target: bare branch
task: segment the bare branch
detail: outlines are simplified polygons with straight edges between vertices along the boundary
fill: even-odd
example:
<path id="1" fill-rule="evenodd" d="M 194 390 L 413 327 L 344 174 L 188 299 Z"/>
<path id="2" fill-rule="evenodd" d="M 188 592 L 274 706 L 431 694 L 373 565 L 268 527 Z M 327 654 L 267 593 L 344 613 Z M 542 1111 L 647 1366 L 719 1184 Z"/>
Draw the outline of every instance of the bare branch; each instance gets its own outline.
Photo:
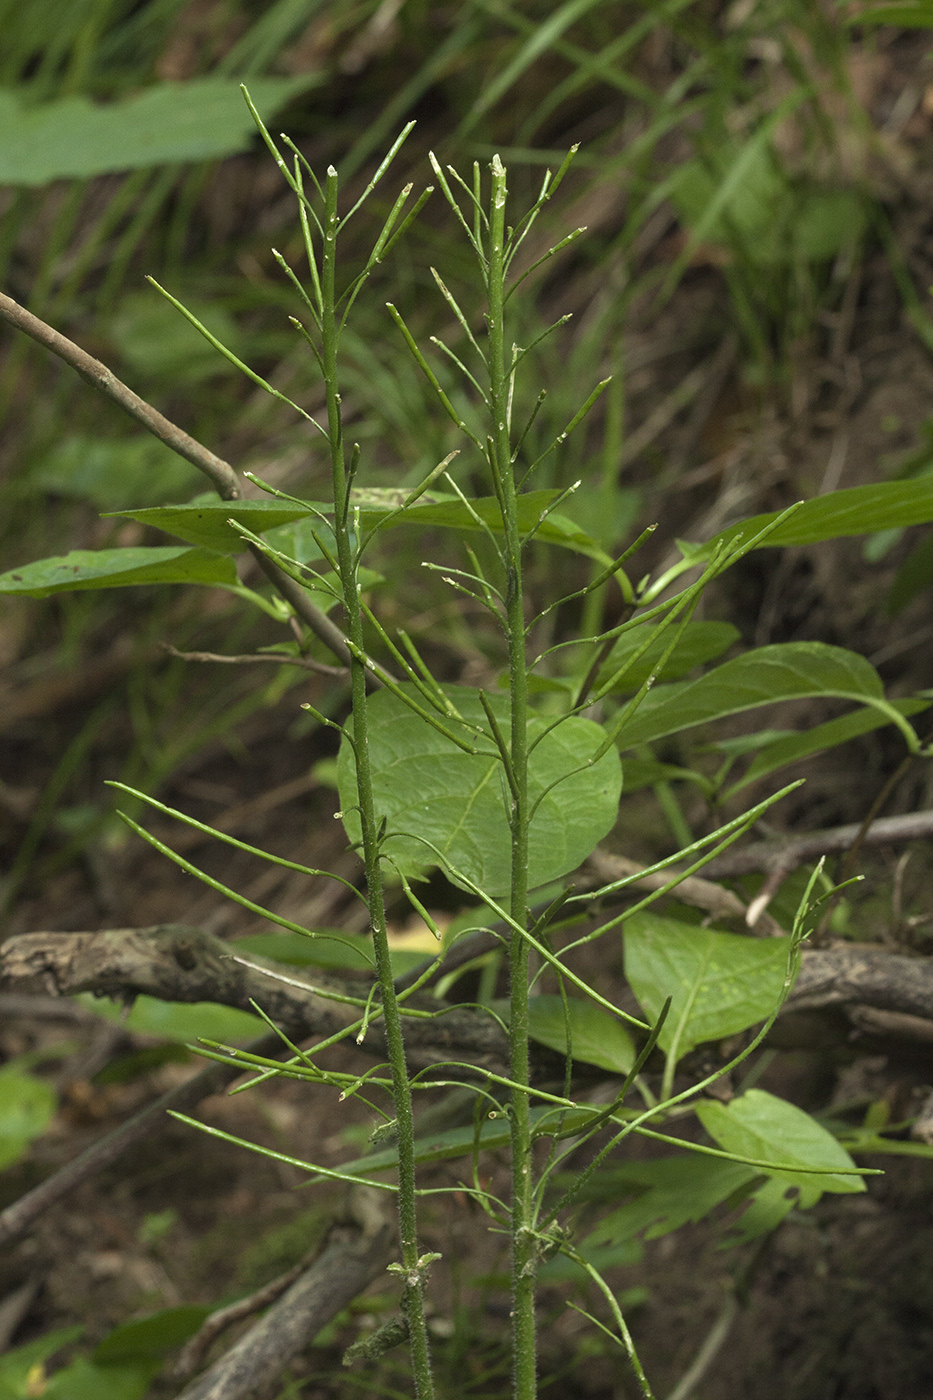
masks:
<path id="1" fill-rule="evenodd" d="M 162 643 L 162 650 L 180 660 L 199 663 L 214 663 L 230 665 L 269 664 L 290 665 L 314 672 L 334 676 L 347 676 L 347 669 L 330 666 L 303 655 L 292 655 L 285 653 L 255 653 L 231 655 L 206 652 L 182 652 L 169 643 Z"/>
<path id="2" fill-rule="evenodd" d="M 328 990 L 342 996 L 359 994 L 360 981 L 290 967 L 287 982 L 263 972 L 280 973 L 280 965 L 251 953 L 248 965 L 231 957 L 236 946 L 192 927 L 167 925 L 146 929 L 105 930 L 95 933 L 35 933 L 11 937 L 0 949 L 0 985 L 42 980 L 46 989 L 64 995 L 87 991 L 131 1001 L 138 993 L 180 1002 L 209 1001 L 250 1011 L 253 1000 L 295 1037 L 327 1036 L 347 1026 L 357 1016 L 353 1007 L 327 999 Z M 878 950 L 842 945 L 826 949 L 804 949 L 800 975 L 784 1009 L 788 1011 L 833 1006 L 864 1006 L 933 1020 L 933 961 Z M 502 1072 L 507 1062 L 507 1040 L 493 1020 L 469 1008 L 445 1008 L 432 997 L 419 993 L 405 1004 L 435 1014 L 408 1021 L 412 1066 L 424 1067 L 451 1058 L 464 1059 L 481 1068 Z M 386 1053 L 378 1018 L 360 1045 L 365 1052 L 382 1057 Z M 554 1070 L 547 1053 L 538 1048 L 542 1071 Z"/>
<path id="3" fill-rule="evenodd" d="M 334 1228 L 322 1253 L 314 1263 L 246 1334 L 215 1364 L 179 1396 L 177 1400 L 248 1400 L 264 1392 L 281 1375 L 283 1368 L 313 1340 L 317 1333 L 384 1271 L 395 1250 L 394 1231 L 386 1224 L 370 1235 L 362 1228 L 343 1225 Z"/>
<path id="4" fill-rule="evenodd" d="M 64 360 L 86 381 L 109 398 L 163 443 L 206 475 L 223 501 L 238 501 L 242 495 L 235 469 L 166 418 L 121 381 L 102 363 L 4 293 L 0 293 L 0 317 Z M 312 601 L 305 590 L 286 574 L 255 545 L 248 545 L 249 551 L 262 571 L 296 614 L 347 668 L 352 664 L 343 633 Z M 377 688 L 381 683 L 367 670 L 369 688 Z"/>
<path id="5" fill-rule="evenodd" d="M 782 878 L 807 861 L 818 859 L 821 855 L 847 851 L 859 835 L 861 824 L 854 823 L 785 839 L 781 838 L 754 843 L 743 848 L 731 850 L 714 859 L 705 868 L 706 878 L 720 879 L 752 872 L 781 873 Z M 933 810 L 877 819 L 862 836 L 862 844 L 868 846 L 895 844 L 928 837 L 933 833 Z"/>
<path id="6" fill-rule="evenodd" d="M 748 909 L 744 902 L 729 889 L 711 880 L 697 876 L 685 877 L 672 893 L 675 898 L 701 909 L 720 920 L 747 919 Z M 600 884 L 639 874 L 646 867 L 626 857 L 605 852 L 598 848 L 586 863 Z M 674 876 L 674 867 L 637 878 L 633 883 L 648 889 L 662 889 Z M 760 920 L 763 932 L 774 935 L 784 932 L 769 915 L 763 914 Z"/>
<path id="7" fill-rule="evenodd" d="M 199 929 L 176 925 L 162 925 L 150 928 L 71 933 L 39 932 L 10 938 L 0 948 L 0 985 L 41 980 L 46 990 L 65 995 L 88 991 L 130 1002 L 140 993 L 176 1002 L 210 1001 L 252 1012 L 254 1002 L 295 1037 L 330 1036 L 356 1021 L 356 1008 L 327 998 L 327 992 L 358 997 L 361 982 L 305 969 L 289 968 L 288 981 L 281 981 L 281 965 L 251 953 L 248 964 L 233 957 L 237 947 Z M 414 994 L 405 1006 L 433 1013 L 407 1022 L 406 1037 L 412 1066 L 425 1067 L 450 1058 L 468 1059 L 479 1068 L 505 1072 L 508 1064 L 508 1039 L 493 1018 L 460 1008 L 446 1010 L 433 996 Z M 382 1022 L 376 1016 L 361 1043 L 363 1051 L 385 1058 Z"/>
<path id="8" fill-rule="evenodd" d="M 5 294 L 0 293 L 0 316 L 65 361 L 87 382 L 103 393 L 161 441 L 207 476 L 222 499 L 232 501 L 240 499 L 241 493 L 238 479 L 234 469 L 166 418 L 119 380 L 105 365 Z"/>
<path id="9" fill-rule="evenodd" d="M 799 976 L 787 1004 L 787 1009 L 802 1010 L 835 1006 L 864 1006 L 880 1011 L 893 1012 L 933 1021 L 933 960 L 890 953 L 885 950 L 850 944 L 804 951 Z"/>
<path id="10" fill-rule="evenodd" d="M 782 933 L 780 927 L 766 913 L 766 907 L 789 874 L 806 862 L 830 854 L 850 851 L 857 840 L 860 847 L 894 844 L 925 838 L 933 834 L 933 810 L 878 819 L 866 828 L 855 823 L 787 838 L 776 838 L 729 850 L 709 862 L 704 868 L 704 877 L 686 877 L 677 888 L 675 896 L 720 918 L 743 918 L 748 925 L 771 935 Z M 599 879 L 614 879 L 637 874 L 643 867 L 625 857 L 606 853 L 598 848 L 587 864 Z M 750 873 L 765 873 L 765 880 L 757 895 L 747 907 L 731 892 L 715 882 Z M 669 882 L 679 868 L 671 867 L 633 882 L 647 888 L 656 889 Z"/>
<path id="11" fill-rule="evenodd" d="M 305 1271 L 308 1261 L 303 1261 L 246 1297 L 216 1310 L 208 1316 L 196 1334 L 185 1344 L 173 1369 L 174 1378 L 183 1383 L 199 1370 L 213 1344 L 228 1328 L 266 1308 L 284 1293 Z"/>

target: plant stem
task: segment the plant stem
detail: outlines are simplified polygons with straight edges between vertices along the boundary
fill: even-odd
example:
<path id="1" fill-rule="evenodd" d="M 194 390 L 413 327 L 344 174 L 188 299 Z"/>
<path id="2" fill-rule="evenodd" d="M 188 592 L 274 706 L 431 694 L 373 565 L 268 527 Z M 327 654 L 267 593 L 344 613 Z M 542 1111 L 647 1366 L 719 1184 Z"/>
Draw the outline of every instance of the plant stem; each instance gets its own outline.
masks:
<path id="1" fill-rule="evenodd" d="M 381 989 L 397 1129 L 399 1186 L 398 1205 L 403 1281 L 402 1308 L 407 1324 L 417 1400 L 432 1400 L 433 1390 L 428 1339 L 423 1303 L 424 1279 L 419 1257 L 416 1211 L 413 1109 L 401 1024 L 390 959 L 379 853 L 378 824 L 374 806 L 368 739 L 366 668 L 360 658 L 364 653 L 363 620 L 347 504 L 350 486 L 346 467 L 337 366 L 339 330 L 335 286 L 337 229 L 337 173 L 332 167 L 327 171 L 321 285 L 323 305 L 321 355 L 326 388 L 328 435 L 331 453 L 337 550 L 351 652 L 350 667 L 358 798 L 369 910 L 375 957 Z"/>
<path id="2" fill-rule="evenodd" d="M 528 836 L 527 730 L 528 708 L 521 546 L 517 517 L 515 484 L 510 459 L 509 384 L 504 327 L 504 288 L 506 172 L 497 155 L 492 162 L 488 288 L 488 316 L 490 405 L 493 421 L 491 461 L 502 510 L 507 571 L 506 624 L 509 655 L 512 788 L 510 818 L 511 840 L 511 883 L 510 914 L 523 929 L 527 918 Z M 511 1204 L 512 1274 L 513 1394 L 516 1400 L 532 1400 L 536 1393 L 535 1289 L 537 1268 L 529 1094 L 518 1088 L 512 1092 L 510 1117 L 511 1133 L 512 1199 Z M 528 992 L 529 945 L 522 932 L 515 929 L 510 937 L 510 1077 L 517 1085 L 529 1085 Z"/>

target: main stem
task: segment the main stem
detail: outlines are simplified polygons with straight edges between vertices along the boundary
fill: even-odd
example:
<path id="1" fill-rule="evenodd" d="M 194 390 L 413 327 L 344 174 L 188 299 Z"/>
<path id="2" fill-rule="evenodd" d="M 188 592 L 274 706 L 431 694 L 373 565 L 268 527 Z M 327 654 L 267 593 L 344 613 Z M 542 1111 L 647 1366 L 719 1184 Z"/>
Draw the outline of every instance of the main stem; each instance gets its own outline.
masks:
<path id="1" fill-rule="evenodd" d="M 528 702 L 521 548 L 508 416 L 509 376 L 504 323 L 506 173 L 497 155 L 492 162 L 488 304 L 488 338 L 491 410 L 493 415 L 492 460 L 502 510 L 507 568 L 506 619 L 510 677 L 511 759 L 514 781 L 510 818 L 511 840 L 511 881 L 510 914 L 522 930 L 527 918 L 528 838 L 527 726 Z M 535 1236 L 529 1086 L 528 996 L 529 946 L 523 933 L 513 928 L 510 940 L 510 1077 L 519 1088 L 513 1089 L 510 1109 L 512 1184 L 511 1204 L 513 1381 L 515 1400 L 532 1400 L 537 1393 L 535 1315 L 537 1248 Z"/>
<path id="2" fill-rule="evenodd" d="M 337 173 L 332 167 L 327 173 L 324 242 L 321 275 L 322 302 L 322 362 L 325 381 L 335 509 L 335 535 L 352 658 L 350 668 L 358 799 L 370 918 L 378 976 L 382 991 L 384 1020 L 391 1073 L 398 1146 L 398 1213 L 404 1287 L 402 1307 L 407 1324 L 417 1400 L 432 1400 L 434 1394 L 424 1307 L 424 1281 L 419 1259 L 416 1211 L 413 1109 L 400 1017 L 390 959 L 368 744 L 367 688 L 364 654 L 363 623 L 350 530 L 350 515 L 346 509 L 348 489 L 337 366 L 338 325 L 335 292 L 337 217 Z"/>

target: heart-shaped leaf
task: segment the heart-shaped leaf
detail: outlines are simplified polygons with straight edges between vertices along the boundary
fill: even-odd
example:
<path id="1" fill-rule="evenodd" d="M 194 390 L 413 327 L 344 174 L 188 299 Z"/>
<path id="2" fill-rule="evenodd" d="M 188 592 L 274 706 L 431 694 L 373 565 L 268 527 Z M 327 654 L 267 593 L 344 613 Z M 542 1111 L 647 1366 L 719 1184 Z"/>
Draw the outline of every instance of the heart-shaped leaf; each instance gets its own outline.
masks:
<path id="1" fill-rule="evenodd" d="M 368 700 L 370 761 L 377 821 L 387 820 L 385 851 L 406 874 L 420 874 L 440 864 L 436 855 L 419 837 L 431 842 L 452 865 L 492 897 L 509 890 L 511 866 L 511 841 L 508 820 L 509 800 L 499 757 L 466 753 L 390 691 L 382 689 Z M 532 804 L 538 802 L 530 827 L 528 864 L 530 888 L 536 888 L 574 869 L 586 859 L 615 823 L 621 786 L 621 768 L 614 750 L 593 761 L 605 732 L 592 721 L 574 717 L 564 721 L 532 749 L 529 762 L 529 793 Z M 345 827 L 352 842 L 360 840 L 353 747 L 345 738 L 338 758 L 338 783 Z M 449 686 L 446 692 L 466 722 L 482 727 L 484 749 L 495 749 L 478 691 Z M 494 693 L 487 697 L 501 730 L 507 734 L 509 697 Z M 528 723 L 529 741 L 536 740 L 551 723 L 535 715 Z M 414 688 L 405 686 L 405 692 L 415 698 Z"/>
<path id="2" fill-rule="evenodd" d="M 658 1041 L 662 1049 L 678 1060 L 698 1044 L 734 1034 L 768 1018 L 783 990 L 791 944 L 791 938 L 757 939 L 718 932 L 645 911 L 633 915 L 625 924 L 625 975 L 650 1021 L 655 1021 L 669 995 L 673 1001 Z"/>
<path id="3" fill-rule="evenodd" d="M 813 1192 L 854 1193 L 866 1191 L 862 1176 L 844 1173 L 855 1165 L 845 1148 L 808 1113 L 785 1100 L 759 1089 L 751 1089 L 728 1104 L 706 1099 L 697 1107 L 698 1116 L 709 1134 L 724 1150 L 744 1157 L 817 1169 L 818 1174 L 808 1175 L 806 1170 L 768 1173 L 811 1196 Z"/>

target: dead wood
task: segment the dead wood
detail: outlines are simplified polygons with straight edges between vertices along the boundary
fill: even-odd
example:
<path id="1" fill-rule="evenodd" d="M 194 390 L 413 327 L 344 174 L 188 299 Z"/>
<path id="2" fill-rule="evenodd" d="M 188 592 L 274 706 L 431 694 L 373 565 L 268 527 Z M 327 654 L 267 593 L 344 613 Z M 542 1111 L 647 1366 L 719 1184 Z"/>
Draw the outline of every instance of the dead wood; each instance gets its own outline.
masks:
<path id="1" fill-rule="evenodd" d="M 777 838 L 730 850 L 711 860 L 704 870 L 706 879 L 721 879 L 754 872 L 781 873 L 782 879 L 805 862 L 823 855 L 848 851 L 863 829 L 859 822 L 787 838 Z M 861 844 L 869 846 L 896 844 L 929 837 L 933 832 L 933 811 L 923 811 L 877 819 L 862 834 Z"/>
<path id="2" fill-rule="evenodd" d="M 196 1334 L 185 1344 L 173 1369 L 174 1378 L 180 1382 L 186 1381 L 200 1369 L 214 1343 L 231 1327 L 265 1309 L 279 1298 L 305 1271 L 309 1264 L 306 1259 L 272 1280 L 251 1294 L 213 1312 L 207 1317 Z"/>
<path id="3" fill-rule="evenodd" d="M 847 1007 L 864 1006 L 878 1011 L 898 1013 L 933 1021 L 933 960 L 911 957 L 881 949 L 849 944 L 804 951 L 800 973 L 787 1004 L 787 1009 L 802 1010 L 838 1006 Z"/>
<path id="4" fill-rule="evenodd" d="M 328 999 L 328 995 L 357 996 L 360 982 L 281 966 L 257 955 L 241 958 L 235 946 L 201 930 L 178 925 L 161 925 L 153 928 L 106 930 L 95 933 L 31 933 L 10 938 L 0 949 L 0 986 L 40 980 L 46 990 L 62 996 L 86 991 L 130 1001 L 141 994 L 178 1002 L 209 1001 L 249 1011 L 257 1004 L 295 1038 L 330 1036 L 357 1021 L 357 1007 Z M 785 1011 L 859 1005 L 933 1020 L 933 961 L 860 946 L 840 945 L 825 949 L 803 949 L 801 972 L 785 1006 Z M 427 995 L 408 998 L 405 1006 L 433 1014 L 408 1019 L 406 1033 L 411 1064 L 420 1068 L 453 1058 L 500 1073 L 508 1058 L 504 1032 L 489 1018 L 470 1008 L 444 1008 Z M 377 1018 L 360 1043 L 363 1051 L 383 1057 L 386 1048 Z"/>
<path id="5" fill-rule="evenodd" d="M 328 995 L 359 997 L 361 982 L 290 968 L 253 954 L 243 958 L 233 945 L 201 930 L 179 925 L 162 925 L 145 929 L 118 929 L 76 933 L 38 932 L 10 938 L 0 949 L 0 986 L 39 980 L 44 990 L 63 995 L 90 992 L 130 1002 L 139 994 L 176 1002 L 210 1001 L 252 1012 L 258 1003 L 271 1019 L 299 1038 L 330 1036 L 356 1023 L 359 1007 L 328 999 Z M 418 1069 L 449 1059 L 467 1060 L 478 1068 L 505 1072 L 508 1064 L 508 1039 L 495 1021 L 472 1010 L 442 1007 L 433 997 L 416 994 L 406 1000 L 405 1007 L 432 1014 L 406 1019 L 406 1039 L 409 1062 Z M 377 1010 L 360 1046 L 369 1053 L 385 1057 L 384 1037 Z"/>
<path id="6" fill-rule="evenodd" d="M 702 909 L 714 917 L 723 920 L 748 920 L 748 907 L 732 890 L 714 881 L 696 875 L 683 877 L 673 893 L 677 899 Z M 624 856 L 609 853 L 597 848 L 587 862 L 587 872 L 592 872 L 598 884 L 629 878 L 634 884 L 647 889 L 658 890 L 669 884 L 677 872 L 676 866 L 648 874 L 648 868 Z M 764 911 L 758 921 L 760 931 L 775 936 L 786 932 Z"/>
<path id="7" fill-rule="evenodd" d="M 359 1226 L 340 1225 L 333 1228 L 321 1255 L 251 1329 L 205 1373 L 183 1391 L 177 1400 L 246 1400 L 263 1394 L 295 1357 L 312 1342 L 317 1333 L 384 1271 L 395 1250 L 394 1231 L 387 1223 L 371 1234 Z"/>

